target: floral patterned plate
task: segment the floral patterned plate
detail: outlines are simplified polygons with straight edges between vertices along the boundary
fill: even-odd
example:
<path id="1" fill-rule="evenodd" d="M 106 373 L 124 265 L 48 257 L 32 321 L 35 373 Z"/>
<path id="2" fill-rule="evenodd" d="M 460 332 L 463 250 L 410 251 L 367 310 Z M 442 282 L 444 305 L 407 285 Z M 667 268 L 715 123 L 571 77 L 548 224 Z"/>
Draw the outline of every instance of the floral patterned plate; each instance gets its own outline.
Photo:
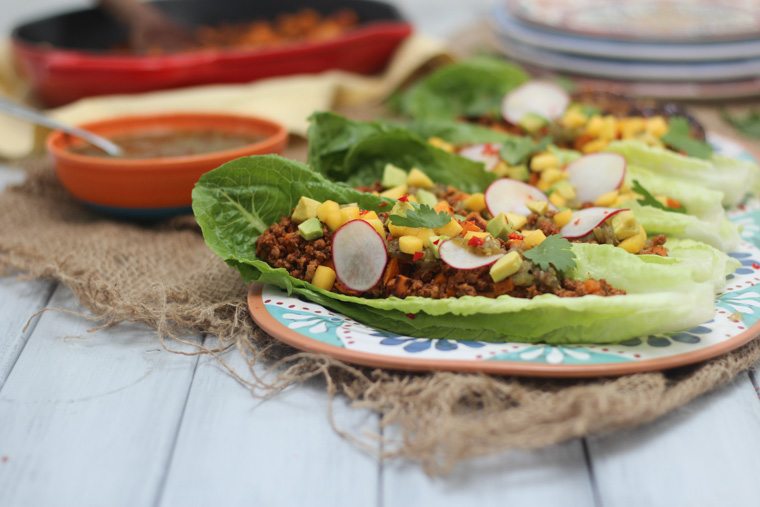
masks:
<path id="1" fill-rule="evenodd" d="M 742 226 L 742 241 L 738 250 L 729 254 L 741 262 L 741 267 L 729 277 L 722 293 L 717 296 L 715 314 L 711 321 L 681 332 L 644 336 L 613 345 L 554 345 L 512 342 L 496 343 L 476 341 L 418 338 L 399 335 L 367 326 L 319 305 L 293 297 L 274 287 L 253 285 L 248 296 L 249 309 L 256 323 L 273 336 L 299 349 L 326 354 L 345 361 L 369 366 L 409 370 L 475 371 L 502 374 L 556 377 L 584 377 L 616 375 L 673 368 L 707 360 L 739 347 L 760 334 L 760 201 L 755 200 L 729 212 L 729 219 Z M 724 138 L 711 137 L 711 141 L 722 152 L 732 156 L 751 158 L 739 145 Z"/>

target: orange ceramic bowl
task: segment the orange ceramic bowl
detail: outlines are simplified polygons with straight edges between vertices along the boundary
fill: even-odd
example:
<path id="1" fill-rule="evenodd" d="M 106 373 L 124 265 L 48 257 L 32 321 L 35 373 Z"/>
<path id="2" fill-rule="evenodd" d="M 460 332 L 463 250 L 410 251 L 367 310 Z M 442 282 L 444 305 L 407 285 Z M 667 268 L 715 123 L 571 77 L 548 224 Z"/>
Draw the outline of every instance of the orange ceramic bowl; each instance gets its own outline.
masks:
<path id="1" fill-rule="evenodd" d="M 202 174 L 232 159 L 250 155 L 283 152 L 287 143 L 287 131 L 282 125 L 265 119 L 224 114 L 190 113 L 126 117 L 91 123 L 81 126 L 107 138 L 134 136 L 148 133 L 201 132 L 211 131 L 238 136 L 249 136 L 257 141 L 234 148 L 198 154 L 155 158 L 118 158 L 77 153 L 71 148 L 82 147 L 85 143 L 60 131 L 53 132 L 47 139 L 47 147 L 53 158 L 58 179 L 71 194 L 88 206 L 108 214 L 126 218 L 161 218 L 190 211 L 192 189 Z"/>

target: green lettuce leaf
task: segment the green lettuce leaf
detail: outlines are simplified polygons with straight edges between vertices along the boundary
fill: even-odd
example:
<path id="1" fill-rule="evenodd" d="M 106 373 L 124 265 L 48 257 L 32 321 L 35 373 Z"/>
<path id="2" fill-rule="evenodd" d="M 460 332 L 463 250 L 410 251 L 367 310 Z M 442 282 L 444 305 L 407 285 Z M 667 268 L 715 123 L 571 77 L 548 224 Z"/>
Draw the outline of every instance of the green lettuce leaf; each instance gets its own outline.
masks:
<path id="1" fill-rule="evenodd" d="M 407 170 L 416 167 L 423 171 L 436 183 L 450 184 L 466 192 L 479 192 L 486 188 L 495 178 L 492 174 L 485 172 L 481 163 L 475 162 L 439 149 L 427 143 L 425 139 L 405 129 L 387 123 L 353 121 L 331 113 L 317 113 L 312 116 L 309 131 L 309 163 L 312 168 L 332 180 L 345 182 L 353 186 L 370 185 L 380 180 L 385 166 L 390 163 Z"/>
<path id="2" fill-rule="evenodd" d="M 344 184 L 333 183 L 299 163 L 270 155 L 242 158 L 228 163 L 202 176 L 193 192 L 193 209 L 207 245 L 228 263 L 238 269 L 245 280 L 271 284 L 344 314 L 368 325 L 407 335 L 462 339 L 502 341 L 506 339 L 560 343 L 615 342 L 639 335 L 683 329 L 703 322 L 712 316 L 713 302 L 712 284 L 693 282 L 690 268 L 678 265 L 666 266 L 648 262 L 620 250 L 599 255 L 611 256 L 613 262 L 598 263 L 593 252 L 576 264 L 577 276 L 583 277 L 585 273 L 602 273 L 630 293 L 624 296 L 606 297 L 561 298 L 551 295 L 543 295 L 529 300 L 504 296 L 498 298 L 466 297 L 435 300 L 421 297 L 368 299 L 325 291 L 290 276 L 285 270 L 273 268 L 255 256 L 255 241 L 266 226 L 289 214 L 301 195 L 320 200 L 331 199 L 341 203 L 354 202 L 367 209 L 382 210 L 389 202 L 376 196 L 359 192 Z M 573 250 L 592 250 L 593 245 L 573 246 Z"/>
<path id="3" fill-rule="evenodd" d="M 629 165 L 635 165 L 665 176 L 673 177 L 709 190 L 719 191 L 723 193 L 723 206 L 734 206 L 741 202 L 748 192 L 756 188 L 760 179 L 760 168 L 755 164 L 714 154 L 709 160 L 704 160 L 685 156 L 663 148 L 651 147 L 637 141 L 619 141 L 610 144 L 606 150 L 624 155 Z"/>
<path id="4" fill-rule="evenodd" d="M 416 119 L 454 119 L 460 117 L 500 117 L 500 106 L 502 98 L 506 93 L 527 81 L 529 77 L 520 67 L 498 58 L 481 56 L 472 58 L 441 67 L 421 80 L 397 97 L 393 104 L 401 113 Z"/>
<path id="5" fill-rule="evenodd" d="M 676 259 L 683 265 L 688 267 L 692 273 L 692 279 L 698 282 L 711 282 L 716 292 L 723 290 L 726 283 L 726 277 L 731 274 L 741 265 L 739 261 L 723 252 L 704 243 L 687 239 L 669 239 L 666 244 L 670 257 Z"/>

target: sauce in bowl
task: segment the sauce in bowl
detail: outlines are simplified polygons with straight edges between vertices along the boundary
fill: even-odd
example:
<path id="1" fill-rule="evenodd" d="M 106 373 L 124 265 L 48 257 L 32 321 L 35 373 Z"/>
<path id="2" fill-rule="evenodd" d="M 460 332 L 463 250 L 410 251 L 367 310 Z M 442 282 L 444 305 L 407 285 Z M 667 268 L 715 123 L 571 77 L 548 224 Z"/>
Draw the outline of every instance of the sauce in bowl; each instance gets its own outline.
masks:
<path id="1" fill-rule="evenodd" d="M 256 135 L 250 132 L 238 133 L 215 130 L 157 130 L 117 135 L 108 138 L 124 150 L 124 156 L 120 158 L 139 159 L 192 156 L 221 151 L 231 150 L 262 141 L 267 136 L 261 135 Z M 77 154 L 98 157 L 110 157 L 94 145 L 85 144 L 71 146 L 70 151 Z"/>

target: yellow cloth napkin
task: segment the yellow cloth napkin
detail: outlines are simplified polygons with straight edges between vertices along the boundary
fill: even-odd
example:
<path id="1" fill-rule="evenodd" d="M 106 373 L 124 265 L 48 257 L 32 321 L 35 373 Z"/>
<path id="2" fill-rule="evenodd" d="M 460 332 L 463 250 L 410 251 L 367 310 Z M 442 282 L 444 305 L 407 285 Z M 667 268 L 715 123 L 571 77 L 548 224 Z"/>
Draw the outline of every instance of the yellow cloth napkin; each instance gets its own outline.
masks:
<path id="1" fill-rule="evenodd" d="M 263 116 L 284 124 L 291 133 L 305 135 L 308 124 L 307 118 L 314 111 L 382 101 L 418 69 L 435 58 L 450 59 L 443 42 L 420 35 L 413 35 L 402 44 L 384 73 L 378 76 L 363 76 L 342 71 L 330 71 L 319 74 L 273 78 L 240 85 L 210 85 L 131 95 L 116 95 L 87 98 L 47 112 L 50 116 L 74 125 L 120 116 L 185 111 L 223 112 Z M 28 125 L 0 114 L 0 157 L 17 158 L 29 155 L 35 147 L 34 129 Z M 23 88 L 11 67 L 8 46 L 0 49 L 0 94 L 17 97 Z"/>

